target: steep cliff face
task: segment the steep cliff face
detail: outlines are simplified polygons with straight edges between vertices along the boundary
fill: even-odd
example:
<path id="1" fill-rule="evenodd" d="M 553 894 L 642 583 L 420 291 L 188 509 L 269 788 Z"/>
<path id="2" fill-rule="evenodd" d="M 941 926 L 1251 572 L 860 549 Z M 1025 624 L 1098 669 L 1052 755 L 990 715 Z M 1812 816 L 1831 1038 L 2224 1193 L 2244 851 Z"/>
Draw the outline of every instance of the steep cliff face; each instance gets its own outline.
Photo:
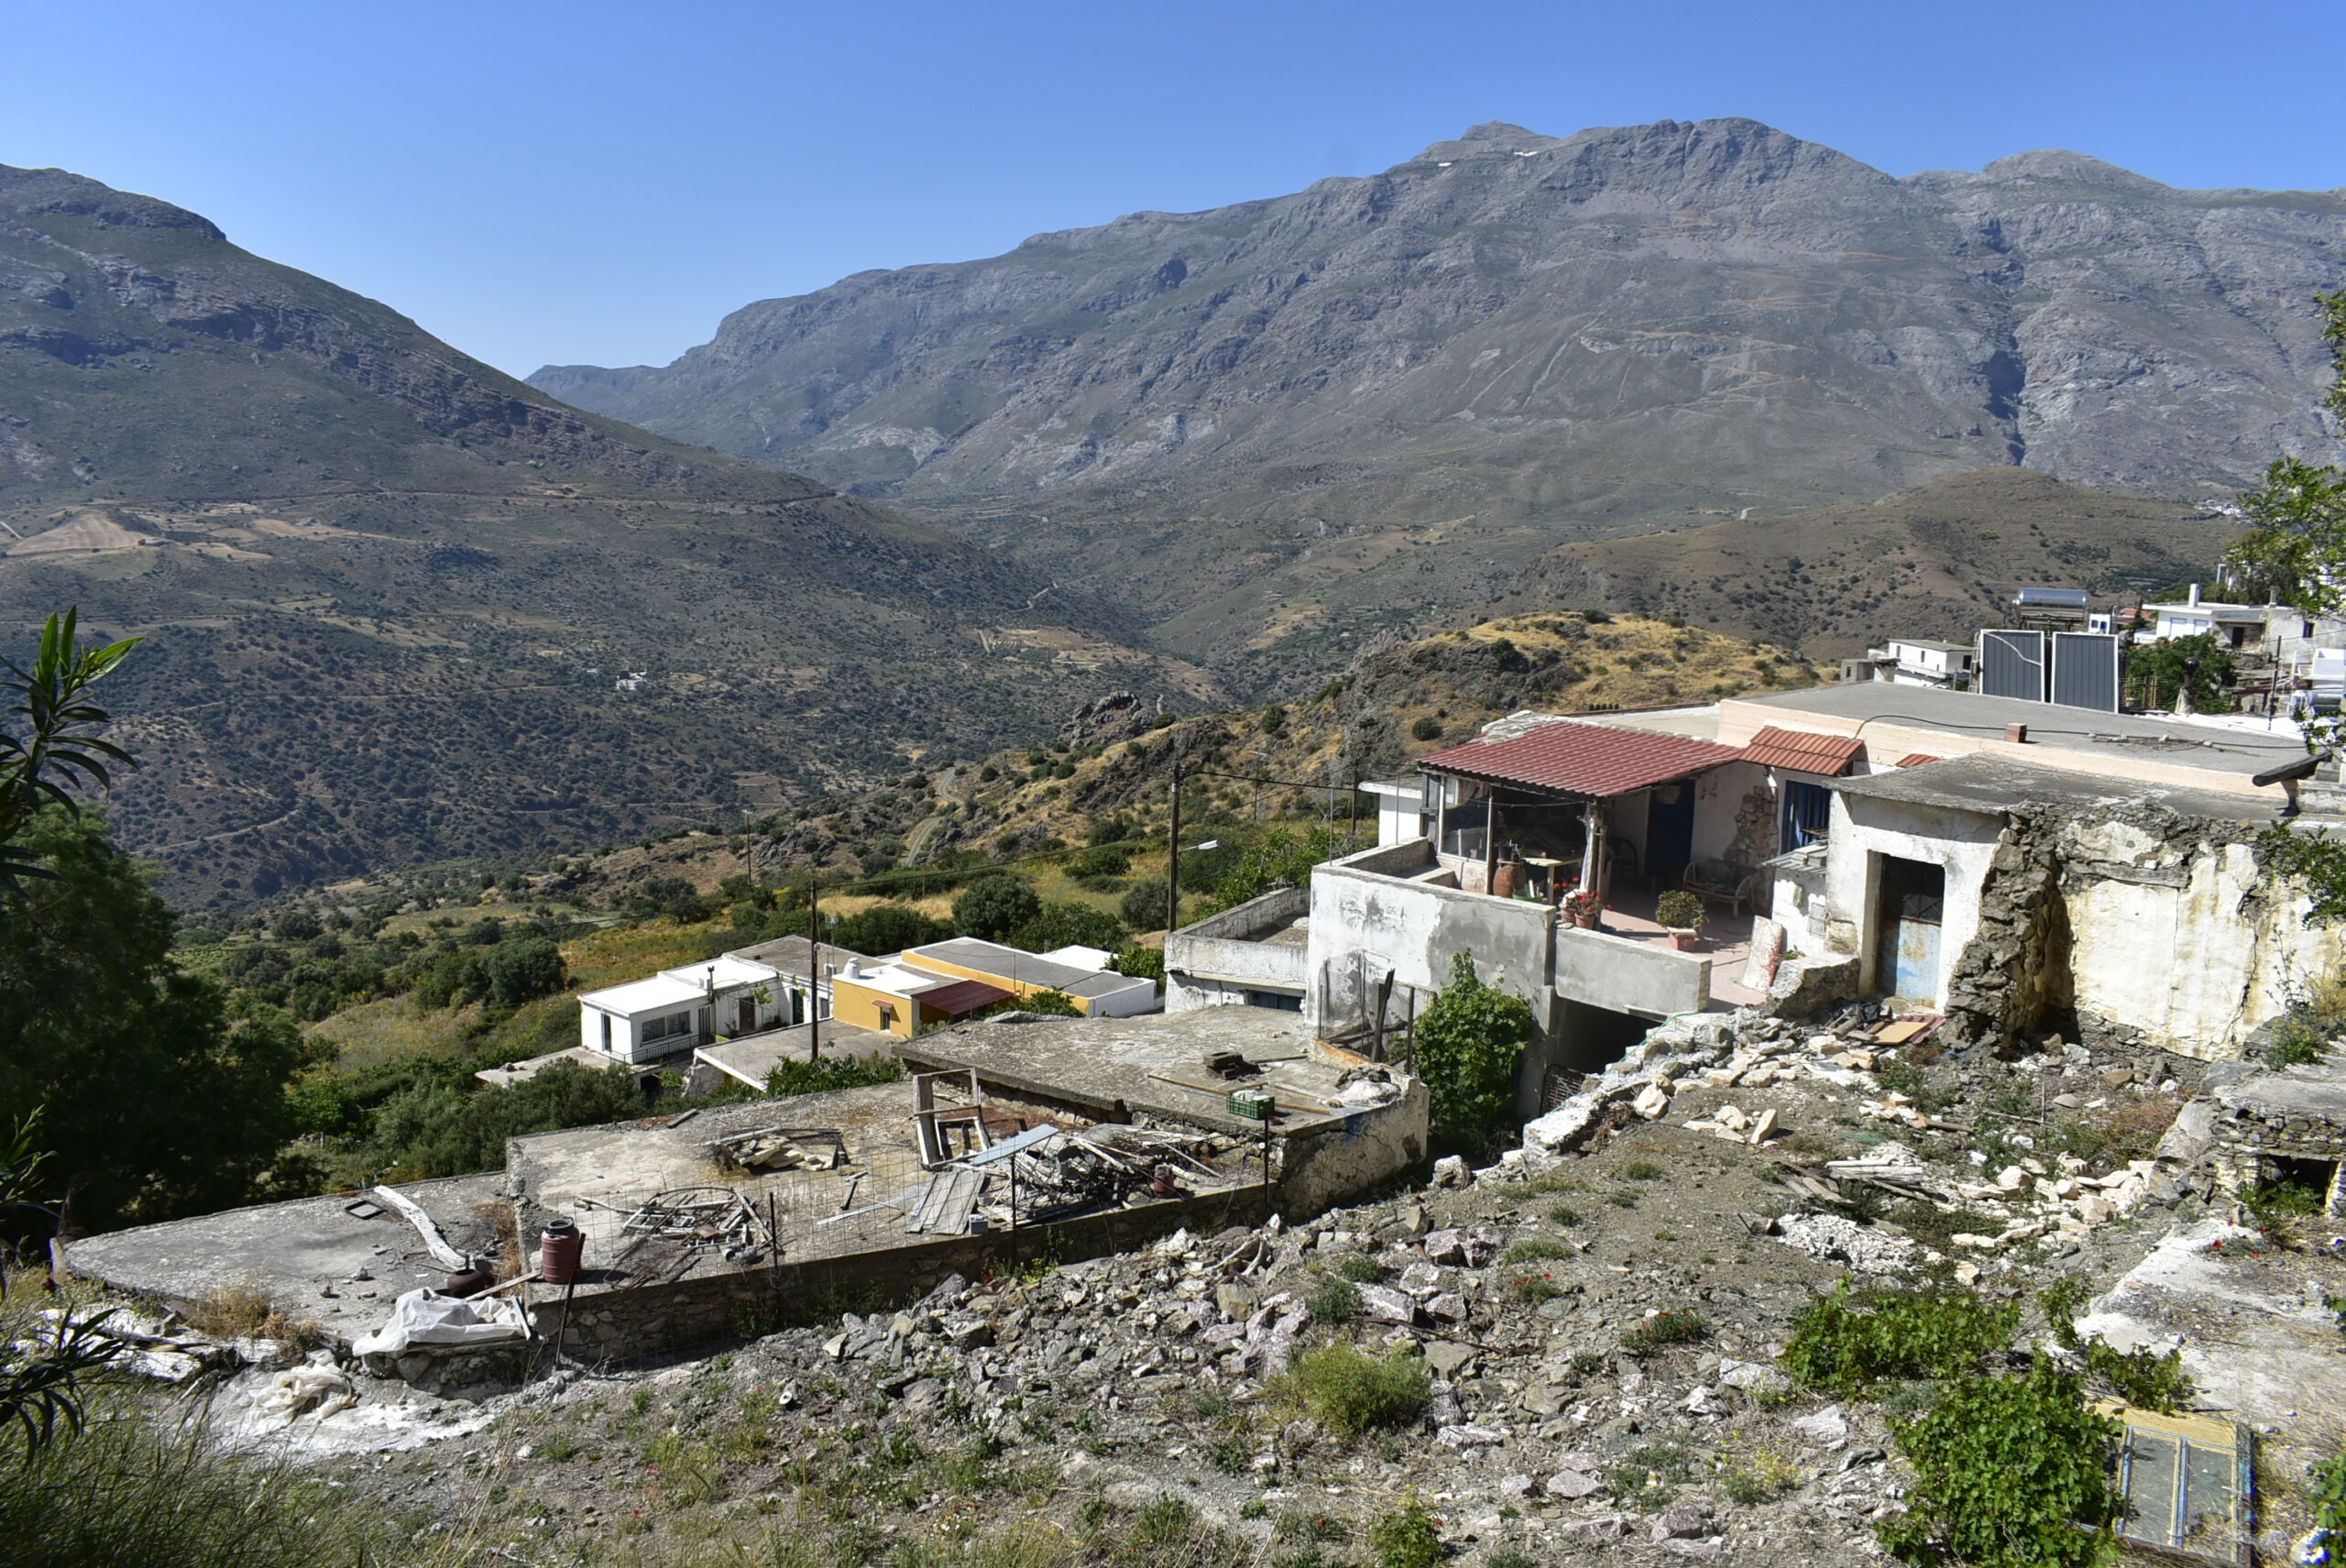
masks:
<path id="1" fill-rule="evenodd" d="M 2023 463 L 2088 485 L 2231 489 L 2281 450 L 2319 448 L 2312 396 L 2325 372 L 2309 296 L 2346 283 L 2346 203 L 2337 194 L 2176 191 L 2075 153 L 2029 152 L 1974 172 L 1893 177 L 1749 120 L 1594 130 L 1561 139 L 1489 124 L 1377 175 L 1196 214 L 1135 214 L 1102 227 L 1038 236 L 999 258 L 859 275 L 815 294 L 746 306 L 709 343 L 663 368 L 547 367 L 532 382 L 570 401 L 726 451 L 919 503 L 980 500 L 1046 513 L 1412 527 L 1467 518 L 1501 547 L 1519 526 L 1557 540 L 1670 526 L 1706 505 L 1780 510 L 1870 497 L 1962 468 Z"/>

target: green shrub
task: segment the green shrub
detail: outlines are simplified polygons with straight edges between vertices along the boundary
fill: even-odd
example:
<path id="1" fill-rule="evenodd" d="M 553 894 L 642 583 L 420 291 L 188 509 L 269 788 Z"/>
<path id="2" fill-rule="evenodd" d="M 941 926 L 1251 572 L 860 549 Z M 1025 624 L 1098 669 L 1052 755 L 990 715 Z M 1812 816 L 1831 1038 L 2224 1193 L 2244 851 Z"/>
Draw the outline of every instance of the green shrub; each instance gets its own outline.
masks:
<path id="1" fill-rule="evenodd" d="M 1571 1249 L 1549 1238 L 1534 1236 L 1518 1240 L 1507 1248 L 1502 1259 L 1505 1263 L 1525 1263 L 1561 1258 L 1571 1255 Z"/>
<path id="2" fill-rule="evenodd" d="M 1350 1280 L 1340 1277 L 1323 1275 L 1306 1297 L 1305 1304 L 1314 1321 L 1332 1323 L 1347 1321 L 1357 1316 L 1362 1307 L 1362 1297 L 1356 1285 Z"/>
<path id="3" fill-rule="evenodd" d="M 1651 1161 L 1639 1160 L 1630 1162 L 1623 1168 L 1622 1174 L 1626 1179 L 1639 1181 L 1653 1181 L 1661 1179 L 1665 1173 L 1662 1167 Z"/>
<path id="4" fill-rule="evenodd" d="M 1633 1355 L 1643 1355 L 1668 1345 L 1697 1343 L 1708 1337 L 1711 1329 L 1700 1312 L 1685 1309 L 1671 1309 L 1660 1312 L 1624 1333 L 1620 1342 L 1623 1348 Z"/>
<path id="5" fill-rule="evenodd" d="M 2325 1196 L 2318 1187 L 2283 1182 L 2275 1182 L 2244 1188 L 2241 1193 L 2241 1203 L 2260 1223 L 2268 1228 L 2287 1220 L 2309 1216 L 2320 1212 Z"/>
<path id="6" fill-rule="evenodd" d="M 1004 938 L 1009 944 L 1034 952 L 1046 952 L 1070 946 L 1084 946 L 1114 951 L 1124 941 L 1125 927 L 1115 916 L 1081 903 L 1053 901 L 1042 905 L 1036 917 L 1022 923 Z"/>
<path id="7" fill-rule="evenodd" d="M 1646 1512 L 1655 1511 L 1666 1506 L 1677 1487 L 1694 1477 L 1694 1457 L 1677 1445 L 1665 1443 L 1641 1446 L 1630 1452 L 1606 1472 L 1607 1489 L 1617 1501 Z"/>
<path id="8" fill-rule="evenodd" d="M 1163 930 L 1168 891 L 1166 880 L 1161 877 L 1143 877 L 1125 891 L 1118 905 L 1118 913 L 1125 925 L 1136 930 L 1146 931 Z"/>
<path id="9" fill-rule="evenodd" d="M 1444 729 L 1442 721 L 1430 715 L 1420 717 L 1411 724 L 1410 732 L 1412 739 L 1420 741 L 1433 741 L 1443 738 Z"/>
<path id="10" fill-rule="evenodd" d="M 1880 1381 L 1954 1378 L 1976 1372 L 1988 1357 L 2004 1349 L 2019 1327 L 2021 1302 L 1992 1308 L 1967 1291 L 1908 1292 L 1880 1289 L 1852 1293 L 1846 1278 L 1832 1293 L 1814 1299 L 1793 1316 L 1792 1332 L 1781 1362 L 1789 1375 L 1803 1387 L 1852 1398 Z"/>
<path id="11" fill-rule="evenodd" d="M 1128 977 L 1147 979 L 1162 983 L 1165 978 L 1164 956 L 1161 948 L 1151 948 L 1135 944 L 1118 950 L 1112 960 L 1112 966 L 1115 972 Z M 1160 889 L 1158 906 L 1161 910 L 1162 897 Z"/>
<path id="12" fill-rule="evenodd" d="M 1057 989 L 1047 989 L 1033 992 L 1004 1004 L 1004 1011 L 1019 1011 L 1046 1016 L 1076 1017 L 1084 1015 L 1073 998 Z"/>
<path id="13" fill-rule="evenodd" d="M 1569 1228 L 1580 1224 L 1584 1217 L 1580 1212 L 1569 1205 L 1560 1204 L 1549 1210 L 1548 1218 L 1557 1225 Z"/>
<path id="14" fill-rule="evenodd" d="M 828 933 L 825 941 L 851 952 L 873 956 L 886 955 L 947 939 L 955 934 L 952 925 L 929 918 L 907 905 L 882 902 L 843 918 Z"/>
<path id="15" fill-rule="evenodd" d="M 1490 1138 L 1513 1104 L 1515 1077 L 1534 1031 L 1531 1011 L 1523 999 L 1482 982 L 1470 956 L 1454 954 L 1448 982 L 1418 1019 L 1414 1027 L 1414 1067 L 1428 1087 L 1431 1120 L 1437 1135 L 1480 1144 Z"/>
<path id="16" fill-rule="evenodd" d="M 2110 1527 L 2123 1505 L 2112 1487 L 2106 1451 L 2123 1434 L 2120 1424 L 2089 1409 L 2080 1380 L 2041 1359 L 2028 1374 L 2015 1376 L 1957 1376 L 1928 1415 L 1891 1423 L 1901 1453 L 1915 1475 L 1906 1514 L 1881 1522 L 1877 1533 L 1891 1554 L 1914 1564 L 1962 1563 L 1982 1568 L 2084 1568 L 2106 1560 L 2111 1546 Z"/>
<path id="17" fill-rule="evenodd" d="M 1668 929 L 1699 929 L 1705 920 L 1705 907 L 1700 895 L 1685 889 L 1670 889 L 1657 898 L 1654 918 L 1657 924 Z"/>
<path id="18" fill-rule="evenodd" d="M 1135 1541 L 1145 1546 L 1170 1545 L 1182 1540 L 1191 1530 L 1195 1518 L 1195 1508 L 1185 1500 L 1169 1494 L 1160 1494 L 1158 1497 L 1140 1509 L 1135 1519 L 1131 1533 Z"/>
<path id="19" fill-rule="evenodd" d="M 1377 1568 L 1435 1568 L 1442 1555 L 1441 1540 L 1431 1515 L 1416 1495 L 1409 1495 L 1399 1508 L 1387 1512 L 1371 1525 L 1367 1537 Z"/>
<path id="20" fill-rule="evenodd" d="M 2346 1549 L 2346 1453 L 2341 1453 L 2308 1467 L 2308 1500 L 2311 1508 L 2318 1546 L 2330 1552 L 2329 1561 L 2336 1561 L 2338 1552 Z"/>
<path id="21" fill-rule="evenodd" d="M 1375 1283 L 1383 1277 L 1384 1268 L 1368 1254 L 1355 1252 L 1346 1254 L 1338 1263 L 1337 1269 L 1343 1278 L 1357 1283 Z"/>
<path id="22" fill-rule="evenodd" d="M 959 934 L 999 942 L 1014 930 L 1036 920 L 1042 912 L 1041 900 L 1026 883 L 1007 874 L 996 874 L 981 879 L 963 890 L 953 903 L 953 923 Z"/>
<path id="23" fill-rule="evenodd" d="M 902 1062 L 891 1054 L 858 1057 L 828 1055 L 811 1063 L 785 1057 L 778 1061 L 769 1075 L 766 1085 L 768 1095 L 787 1096 L 822 1092 L 902 1080 L 904 1075 Z"/>
<path id="24" fill-rule="evenodd" d="M 1283 1386 L 1323 1426 L 1341 1436 L 1354 1437 L 1375 1428 L 1397 1425 L 1414 1416 L 1431 1396 L 1431 1376 L 1421 1357 L 1401 1350 L 1381 1358 L 1369 1355 L 1349 1343 L 1337 1343 L 1297 1356 Z"/>

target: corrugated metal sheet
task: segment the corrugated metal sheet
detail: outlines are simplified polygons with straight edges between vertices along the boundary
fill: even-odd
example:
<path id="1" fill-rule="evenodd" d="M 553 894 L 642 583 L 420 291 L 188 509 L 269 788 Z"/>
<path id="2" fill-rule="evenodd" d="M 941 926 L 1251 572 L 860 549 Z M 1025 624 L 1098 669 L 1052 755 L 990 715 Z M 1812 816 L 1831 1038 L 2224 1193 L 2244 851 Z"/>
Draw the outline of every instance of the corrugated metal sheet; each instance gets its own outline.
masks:
<path id="1" fill-rule="evenodd" d="M 1858 737 L 1808 732 L 1767 725 L 1745 746 L 1744 760 L 1763 766 L 1835 776 L 1846 773 L 1864 745 Z"/>
<path id="2" fill-rule="evenodd" d="M 949 1016 L 959 1016 L 1012 998 L 1012 992 L 970 979 L 920 992 L 916 999 L 920 1006 L 943 1012 Z"/>
<path id="3" fill-rule="evenodd" d="M 2108 634 L 2057 632 L 2053 635 L 2052 701 L 2060 705 L 2113 713 L 2120 710 L 2120 640 Z"/>
<path id="4" fill-rule="evenodd" d="M 1686 738 L 1570 721 L 1556 720 L 1506 740 L 1471 742 L 1420 758 L 1421 768 L 1487 782 L 1518 784 L 1588 798 L 1610 798 L 1694 774 L 1744 757 L 1741 749 Z"/>
<path id="5" fill-rule="evenodd" d="M 1994 630 L 1980 631 L 1979 688 L 1985 695 L 2042 702 L 2048 698 L 2046 634 L 2038 630 Z"/>

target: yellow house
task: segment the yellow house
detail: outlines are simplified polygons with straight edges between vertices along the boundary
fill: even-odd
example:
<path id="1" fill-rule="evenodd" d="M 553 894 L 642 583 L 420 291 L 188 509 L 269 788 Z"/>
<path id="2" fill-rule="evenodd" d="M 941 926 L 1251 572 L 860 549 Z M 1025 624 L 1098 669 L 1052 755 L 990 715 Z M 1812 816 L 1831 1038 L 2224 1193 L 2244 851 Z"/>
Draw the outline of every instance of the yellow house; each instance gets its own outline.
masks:
<path id="1" fill-rule="evenodd" d="M 1013 992 L 981 981 L 920 968 L 895 959 L 870 966 L 852 960 L 830 977 L 833 1019 L 908 1038 L 921 1032 L 979 1013 L 1013 999 Z"/>
<path id="2" fill-rule="evenodd" d="M 1081 1015 L 1120 1017 L 1153 1011 L 1158 1003 L 1155 981 L 1124 975 L 1070 959 L 1090 949 L 1065 949 L 1039 955 L 978 938 L 959 938 L 905 950 L 896 959 L 897 965 L 986 984 L 1022 999 L 1048 990 L 1068 995 Z"/>

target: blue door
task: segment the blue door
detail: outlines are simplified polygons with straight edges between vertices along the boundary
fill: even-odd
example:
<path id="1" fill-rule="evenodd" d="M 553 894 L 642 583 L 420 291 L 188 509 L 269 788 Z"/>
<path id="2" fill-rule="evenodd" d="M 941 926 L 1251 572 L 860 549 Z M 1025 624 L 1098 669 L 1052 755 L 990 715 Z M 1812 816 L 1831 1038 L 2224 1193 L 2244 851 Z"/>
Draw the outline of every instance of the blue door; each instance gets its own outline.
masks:
<path id="1" fill-rule="evenodd" d="M 1942 867 L 1892 857 L 1883 857 L 1880 900 L 1878 982 L 1891 997 L 1931 1004 L 1938 1000 L 1945 874 Z"/>
<path id="2" fill-rule="evenodd" d="M 1692 855 L 1695 796 L 1695 786 L 1692 781 L 1680 781 L 1657 786 L 1650 797 L 1643 870 L 1658 887 L 1676 887 Z"/>

